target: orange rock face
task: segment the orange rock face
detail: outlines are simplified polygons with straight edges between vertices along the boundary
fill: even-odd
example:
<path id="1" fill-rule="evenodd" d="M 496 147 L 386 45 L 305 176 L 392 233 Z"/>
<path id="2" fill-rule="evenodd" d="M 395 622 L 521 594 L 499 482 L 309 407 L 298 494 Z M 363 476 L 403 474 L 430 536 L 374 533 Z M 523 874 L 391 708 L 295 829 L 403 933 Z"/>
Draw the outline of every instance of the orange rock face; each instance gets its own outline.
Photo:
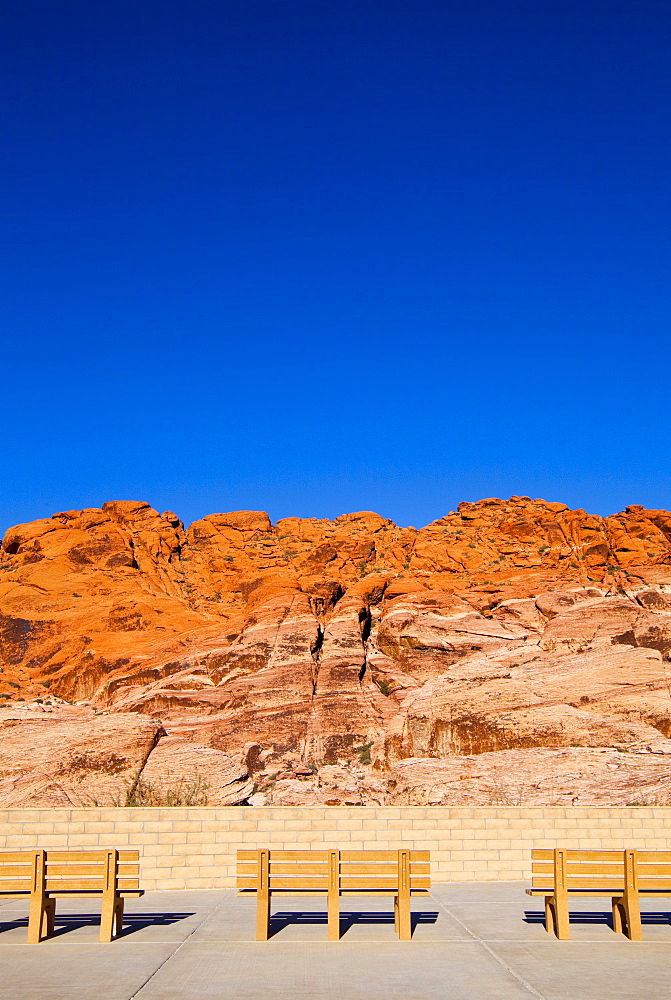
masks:
<path id="1" fill-rule="evenodd" d="M 286 518 L 273 525 L 263 512 L 212 514 L 185 530 L 177 517 L 140 503 L 111 502 L 98 509 L 66 512 L 7 531 L 0 556 L 0 696 L 17 721 L 4 738 L 9 747 L 29 723 L 28 716 L 46 705 L 51 726 L 73 726 L 72 712 L 82 712 L 93 741 L 124 720 L 151 727 L 156 743 L 144 761 L 134 756 L 116 782 L 98 782 L 100 795 L 113 798 L 129 776 L 207 787 L 211 805 L 231 801 L 294 802 L 486 801 L 506 760 L 529 775 L 529 801 L 563 801 L 572 787 L 580 787 L 581 800 L 636 800 L 638 774 L 648 800 L 666 796 L 662 774 L 671 743 L 671 513 L 634 507 L 605 519 L 555 503 L 517 497 L 468 503 L 421 530 L 400 527 L 367 511 L 329 520 Z M 602 780 L 605 752 L 637 754 L 624 785 Z M 0 803 L 23 795 L 19 772 L 0 763 Z M 37 783 L 26 802 L 57 801 Z M 467 778 L 474 760 L 481 778 Z M 555 777 L 543 783 L 543 766 Z"/>

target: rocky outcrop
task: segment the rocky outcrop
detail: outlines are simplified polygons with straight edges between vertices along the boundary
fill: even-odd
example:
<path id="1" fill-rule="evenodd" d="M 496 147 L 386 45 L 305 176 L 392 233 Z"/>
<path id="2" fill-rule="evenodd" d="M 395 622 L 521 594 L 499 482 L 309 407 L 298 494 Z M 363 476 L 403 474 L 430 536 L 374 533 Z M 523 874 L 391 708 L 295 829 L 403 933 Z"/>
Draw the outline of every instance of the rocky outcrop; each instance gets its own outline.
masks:
<path id="1" fill-rule="evenodd" d="M 642 752 L 623 753 L 606 748 L 594 749 L 540 749 L 512 750 L 436 760 L 409 759 L 398 763 L 391 771 L 389 785 L 394 803 L 412 805 L 585 805 L 608 806 L 667 805 L 671 795 L 671 762 L 667 754 Z"/>
<path id="2" fill-rule="evenodd" d="M 160 723 L 148 717 L 130 713 L 105 714 L 85 707 L 33 705 L 7 707 L 0 710 L 0 800 L 4 807 L 52 806 L 75 807 L 121 805 L 186 805 L 193 804 L 234 805 L 246 800 L 253 789 L 244 761 L 206 747 L 200 747 L 168 737 Z"/>
<path id="3" fill-rule="evenodd" d="M 161 727 L 157 721 L 131 714 L 100 715 L 88 709 L 62 707 L 56 711 L 35 707 L 14 706 L 0 711 L 0 800 L 8 807 L 41 805 L 78 806 L 120 803 L 126 789 L 131 788 L 159 738 Z"/>
<path id="4" fill-rule="evenodd" d="M 238 756 L 232 757 L 211 747 L 183 741 L 178 738 L 167 736 L 159 741 L 149 756 L 139 775 L 135 798 L 144 800 L 148 804 L 230 806 L 246 801 L 254 790 L 245 761 Z"/>
<path id="5" fill-rule="evenodd" d="M 185 528 L 173 513 L 159 514 L 144 503 L 113 502 L 94 510 L 66 512 L 7 531 L 0 555 L 0 696 L 16 718 L 4 740 L 9 755 L 0 802 L 59 802 L 120 796 L 132 781 L 169 796 L 176 788 L 219 805 L 248 799 L 258 802 L 418 801 L 429 786 L 455 802 L 483 800 L 490 794 L 463 770 L 471 760 L 494 770 L 513 759 L 536 776 L 523 787 L 537 787 L 536 760 L 555 775 L 556 795 L 562 766 L 585 777 L 580 796 L 635 797 L 636 774 L 646 795 L 665 795 L 665 785 L 642 777 L 664 769 L 671 724 L 671 513 L 634 507 L 607 519 L 572 510 L 561 504 L 517 497 L 468 503 L 423 529 L 403 528 L 367 511 L 329 520 L 286 518 L 273 525 L 263 512 L 214 514 Z M 67 769 L 58 785 L 22 784 L 19 748 L 49 727 L 63 727 L 63 742 L 52 736 Z M 125 761 L 112 782 L 93 766 L 78 779 L 68 763 L 70 738 L 75 749 L 90 739 L 92 761 L 106 744 Z M 632 754 L 631 788 L 618 790 L 602 777 L 604 754 Z M 553 797 L 541 778 L 534 798 Z M 145 760 L 140 752 L 147 739 L 156 740 Z"/>

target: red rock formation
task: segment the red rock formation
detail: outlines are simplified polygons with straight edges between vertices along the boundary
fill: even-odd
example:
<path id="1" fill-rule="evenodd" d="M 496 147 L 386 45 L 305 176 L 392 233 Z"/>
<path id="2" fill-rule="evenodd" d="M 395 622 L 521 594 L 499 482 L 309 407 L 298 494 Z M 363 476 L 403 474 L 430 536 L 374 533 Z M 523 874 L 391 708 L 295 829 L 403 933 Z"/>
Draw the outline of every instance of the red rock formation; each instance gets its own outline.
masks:
<path id="1" fill-rule="evenodd" d="M 273 526 L 264 512 L 212 514 L 185 530 L 173 513 L 159 514 L 143 503 L 109 502 L 100 510 L 69 511 L 7 531 L 0 556 L 0 698 L 51 704 L 50 725 L 74 725 L 66 703 L 84 702 L 92 738 L 120 719 L 151 726 L 159 735 L 146 764 L 128 766 L 156 778 L 163 772 L 182 785 L 200 774 L 215 804 L 251 794 L 250 772 L 264 801 L 408 801 L 427 785 L 432 767 L 446 789 L 465 760 L 500 761 L 511 752 L 533 760 L 564 761 L 569 790 L 576 768 L 584 770 L 586 796 L 602 749 L 653 755 L 656 768 L 671 732 L 671 513 L 634 507 L 606 519 L 557 504 L 517 497 L 468 503 L 420 531 L 365 512 L 328 520 L 285 518 Z M 0 803 L 16 795 L 16 773 L 13 777 Z M 117 793 L 130 773 L 126 768 L 116 781 Z M 408 773 L 421 776 L 410 791 Z"/>
<path id="2" fill-rule="evenodd" d="M 16 705 L 0 710 L 0 800 L 8 807 L 41 805 L 82 806 L 112 803 L 122 788 L 130 788 L 145 764 L 161 733 L 160 723 L 131 714 L 98 715 L 92 710 L 80 707 L 65 707 L 55 710 L 39 706 L 29 707 Z"/>

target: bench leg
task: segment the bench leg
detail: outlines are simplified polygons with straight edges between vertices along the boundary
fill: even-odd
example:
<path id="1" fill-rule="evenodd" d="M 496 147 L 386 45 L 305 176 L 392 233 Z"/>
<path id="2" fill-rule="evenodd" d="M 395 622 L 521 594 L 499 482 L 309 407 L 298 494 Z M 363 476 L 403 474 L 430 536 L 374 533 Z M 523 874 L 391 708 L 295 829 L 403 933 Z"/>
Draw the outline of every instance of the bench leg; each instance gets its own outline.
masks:
<path id="1" fill-rule="evenodd" d="M 38 943 L 53 932 L 53 914 L 55 910 L 55 901 L 36 893 L 31 896 L 28 927 L 27 943 Z"/>
<path id="2" fill-rule="evenodd" d="M 622 906 L 622 897 L 612 897 L 612 911 L 613 929 L 615 933 L 624 933 L 624 923 L 626 919 Z"/>
<path id="3" fill-rule="evenodd" d="M 114 897 L 108 895 L 103 897 L 101 909 L 100 931 L 99 938 L 100 942 L 111 942 L 113 935 L 114 909 Z"/>
<path id="4" fill-rule="evenodd" d="M 121 935 L 123 923 L 124 905 L 124 901 L 123 897 L 118 897 L 116 901 L 114 916 L 114 936 L 118 937 Z"/>
<path id="5" fill-rule="evenodd" d="M 399 931 L 399 917 L 398 896 L 394 896 L 394 919 L 395 931 L 398 935 Z"/>
<path id="6" fill-rule="evenodd" d="M 123 909 L 124 903 L 123 898 L 110 894 L 103 896 L 101 912 L 100 933 L 99 941 L 108 943 L 112 941 L 115 935 L 119 934 L 121 930 L 123 918 Z"/>
<path id="7" fill-rule="evenodd" d="M 338 941 L 340 936 L 339 894 L 335 892 L 329 892 L 327 900 L 328 916 L 328 941 Z"/>
<path id="8" fill-rule="evenodd" d="M 570 940 L 570 924 L 568 904 L 568 897 L 564 895 L 557 896 L 556 893 L 554 897 L 549 897 L 546 902 L 546 914 L 549 906 L 553 920 L 554 932 L 559 940 Z"/>
<path id="9" fill-rule="evenodd" d="M 643 941 L 643 929 L 641 925 L 641 910 L 638 900 L 638 893 L 632 892 L 626 893 L 617 900 L 617 908 L 620 918 L 620 929 L 628 937 L 630 941 Z M 615 926 L 615 907 L 613 907 L 613 926 Z"/>
<path id="10" fill-rule="evenodd" d="M 270 901 L 271 897 L 269 892 L 257 891 L 256 937 L 256 941 L 268 941 L 270 921 Z"/>
<path id="11" fill-rule="evenodd" d="M 398 932 L 400 940 L 405 941 L 411 940 L 411 919 L 410 894 L 399 893 L 397 898 L 398 902 Z"/>
<path id="12" fill-rule="evenodd" d="M 570 940 L 570 924 L 568 904 L 568 899 L 565 897 L 559 899 L 555 899 L 555 907 L 556 935 L 559 940 Z"/>
<path id="13" fill-rule="evenodd" d="M 555 928 L 553 904 L 552 897 L 548 896 L 545 899 L 545 928 L 548 933 L 551 934 L 555 933 Z"/>
<path id="14" fill-rule="evenodd" d="M 56 900 L 52 898 L 47 898 L 45 901 L 42 929 L 42 933 L 43 937 L 52 937 L 54 932 L 55 918 Z"/>

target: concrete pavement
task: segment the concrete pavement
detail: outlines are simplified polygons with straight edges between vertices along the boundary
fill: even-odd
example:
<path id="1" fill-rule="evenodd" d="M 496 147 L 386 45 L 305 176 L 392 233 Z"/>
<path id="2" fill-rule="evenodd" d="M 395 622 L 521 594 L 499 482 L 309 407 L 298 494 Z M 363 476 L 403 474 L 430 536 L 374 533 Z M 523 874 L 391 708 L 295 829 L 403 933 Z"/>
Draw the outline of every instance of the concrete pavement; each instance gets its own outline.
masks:
<path id="1" fill-rule="evenodd" d="M 508 1000 L 596 1000 L 640 1000 L 671 997 L 671 908 L 664 899 L 648 901 L 643 919 L 644 943 L 634 943 L 611 931 L 606 899 L 572 901 L 572 941 L 560 942 L 546 934 L 542 922 L 542 899 L 525 896 L 523 883 L 435 884 L 431 897 L 413 900 L 414 932 L 411 943 L 396 940 L 389 899 L 341 899 L 343 937 L 339 943 L 326 942 L 325 900 L 281 897 L 274 900 L 273 935 L 267 943 L 254 942 L 255 901 L 230 891 L 151 892 L 141 899 L 127 901 L 128 922 L 121 938 L 109 945 L 97 942 L 99 911 L 94 901 L 58 902 L 56 937 L 39 945 L 26 945 L 27 905 L 7 899 L 0 904 L 0 1000 L 198 1000 L 229 996 L 241 1000 L 397 1000 L 434 1000 L 482 1000 L 488 996 Z"/>

